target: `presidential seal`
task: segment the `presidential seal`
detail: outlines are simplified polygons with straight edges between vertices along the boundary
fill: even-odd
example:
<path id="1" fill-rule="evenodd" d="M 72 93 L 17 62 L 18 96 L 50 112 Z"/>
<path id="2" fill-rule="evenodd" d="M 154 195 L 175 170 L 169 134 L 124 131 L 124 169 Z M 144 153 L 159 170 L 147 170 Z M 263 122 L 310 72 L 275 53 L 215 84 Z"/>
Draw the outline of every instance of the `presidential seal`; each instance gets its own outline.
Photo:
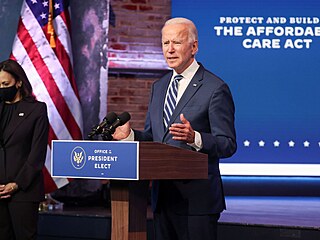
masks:
<path id="1" fill-rule="evenodd" d="M 74 148 L 71 153 L 71 160 L 70 158 L 73 167 L 76 169 L 80 169 L 83 168 L 86 162 L 86 153 L 84 149 L 82 147 L 78 146 Z"/>

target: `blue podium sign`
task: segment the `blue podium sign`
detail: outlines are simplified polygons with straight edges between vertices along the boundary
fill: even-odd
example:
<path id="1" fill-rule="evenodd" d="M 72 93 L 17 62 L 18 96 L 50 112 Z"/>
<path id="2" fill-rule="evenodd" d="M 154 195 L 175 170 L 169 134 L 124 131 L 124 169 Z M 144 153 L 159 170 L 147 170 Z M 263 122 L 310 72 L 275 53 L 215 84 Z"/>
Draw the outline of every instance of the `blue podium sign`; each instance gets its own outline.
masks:
<path id="1" fill-rule="evenodd" d="M 78 141 L 56 140 L 52 140 L 51 167 L 51 173 L 53 177 L 89 178 L 92 179 L 110 179 L 133 180 L 139 180 L 139 142 L 101 141 Z"/>

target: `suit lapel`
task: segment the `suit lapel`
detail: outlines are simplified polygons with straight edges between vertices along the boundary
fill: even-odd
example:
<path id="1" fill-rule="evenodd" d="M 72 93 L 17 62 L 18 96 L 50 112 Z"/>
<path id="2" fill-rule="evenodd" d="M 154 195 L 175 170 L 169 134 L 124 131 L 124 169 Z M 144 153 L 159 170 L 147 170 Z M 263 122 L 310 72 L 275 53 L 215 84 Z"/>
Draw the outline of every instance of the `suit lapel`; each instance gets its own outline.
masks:
<path id="1" fill-rule="evenodd" d="M 0 119 L 1 121 L 3 106 L 4 106 L 4 102 L 2 102 L 4 101 L 0 102 Z M 1 133 L 0 131 L 0 139 L 3 139 L 3 133 L 0 128 Z"/>
<path id="2" fill-rule="evenodd" d="M 4 132 L 4 141 L 6 142 L 15 131 L 18 127 L 28 116 L 34 109 L 33 104 L 29 104 L 23 101 L 21 101 L 18 105 L 16 111 L 13 113 L 12 118 L 7 128 Z"/>
<path id="3" fill-rule="evenodd" d="M 171 73 L 164 76 L 165 77 L 158 82 L 162 84 L 159 87 L 158 92 L 154 92 L 156 101 L 158 101 L 155 106 L 159 106 L 156 112 L 156 115 L 154 119 L 159 120 L 159 127 L 160 125 L 163 133 L 165 130 L 165 128 L 163 120 L 163 109 L 165 102 L 166 93 L 172 76 L 172 71 Z"/>
<path id="4" fill-rule="evenodd" d="M 0 102 L 0 119 L 1 117 L 4 104 L 4 102 Z"/>
<path id="5" fill-rule="evenodd" d="M 171 119 L 169 123 L 169 126 L 174 122 L 177 117 L 178 119 L 181 112 L 184 107 L 190 100 L 202 85 L 202 82 L 201 82 L 203 78 L 204 69 L 202 65 L 200 65 L 200 66 L 196 73 L 192 79 L 189 84 L 178 103 L 171 117 Z M 168 131 L 168 127 L 166 130 L 166 134 Z"/>

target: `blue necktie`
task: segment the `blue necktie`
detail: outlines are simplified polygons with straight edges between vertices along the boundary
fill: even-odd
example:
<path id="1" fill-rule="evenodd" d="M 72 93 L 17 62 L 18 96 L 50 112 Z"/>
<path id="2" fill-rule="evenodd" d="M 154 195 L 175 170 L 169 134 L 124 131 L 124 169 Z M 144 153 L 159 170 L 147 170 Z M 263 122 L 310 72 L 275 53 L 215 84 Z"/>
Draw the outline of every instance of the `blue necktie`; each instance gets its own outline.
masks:
<path id="1" fill-rule="evenodd" d="M 170 121 L 170 119 L 174 110 L 176 106 L 176 102 L 178 90 L 178 82 L 184 77 L 181 75 L 176 75 L 170 85 L 168 91 L 165 103 L 164 110 L 164 117 L 163 115 L 164 123 L 165 127 L 167 128 Z"/>

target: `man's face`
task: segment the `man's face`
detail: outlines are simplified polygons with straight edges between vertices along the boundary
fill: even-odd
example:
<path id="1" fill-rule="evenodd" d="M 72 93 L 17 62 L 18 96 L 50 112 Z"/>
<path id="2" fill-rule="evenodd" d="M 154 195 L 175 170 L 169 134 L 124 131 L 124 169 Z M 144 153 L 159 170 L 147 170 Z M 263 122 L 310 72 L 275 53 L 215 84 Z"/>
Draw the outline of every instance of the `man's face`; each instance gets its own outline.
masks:
<path id="1" fill-rule="evenodd" d="M 198 48 L 198 41 L 190 41 L 189 36 L 188 26 L 185 24 L 173 24 L 165 26 L 162 30 L 162 48 L 165 59 L 169 67 L 174 69 L 177 73 L 181 73 L 193 62 L 194 56 Z"/>

